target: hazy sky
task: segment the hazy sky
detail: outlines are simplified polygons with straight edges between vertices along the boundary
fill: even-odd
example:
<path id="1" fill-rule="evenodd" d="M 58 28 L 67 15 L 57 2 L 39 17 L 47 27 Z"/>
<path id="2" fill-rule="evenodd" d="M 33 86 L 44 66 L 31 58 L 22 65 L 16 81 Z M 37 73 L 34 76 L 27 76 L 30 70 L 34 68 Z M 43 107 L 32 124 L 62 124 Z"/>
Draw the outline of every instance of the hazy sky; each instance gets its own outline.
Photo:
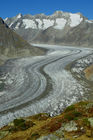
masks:
<path id="1" fill-rule="evenodd" d="M 23 15 L 26 14 L 32 14 L 32 15 L 40 13 L 44 13 L 48 15 L 52 14 L 53 13 L 57 10 L 61 10 L 67 12 L 71 12 L 73 13 L 80 12 L 85 16 L 90 19 L 93 19 L 93 0 L 0 0 L 0 15 L 2 18 L 11 17 L 17 15 L 18 13 L 22 13 Z"/>

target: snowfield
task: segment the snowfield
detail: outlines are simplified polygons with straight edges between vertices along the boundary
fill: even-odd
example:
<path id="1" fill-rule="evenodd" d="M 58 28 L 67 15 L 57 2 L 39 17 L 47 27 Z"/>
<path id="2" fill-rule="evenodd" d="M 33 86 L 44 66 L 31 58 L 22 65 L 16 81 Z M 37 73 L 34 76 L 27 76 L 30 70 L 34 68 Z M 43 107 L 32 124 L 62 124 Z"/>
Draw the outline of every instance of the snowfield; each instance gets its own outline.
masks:
<path id="1" fill-rule="evenodd" d="M 18 14 L 9 25 L 9 27 L 15 26 L 14 27 L 14 29 L 17 30 L 21 27 L 27 29 L 36 29 L 45 30 L 49 28 L 49 27 L 53 27 L 54 29 L 63 30 L 66 26 L 67 25 L 71 26 L 69 27 L 74 27 L 79 25 L 83 20 L 83 17 L 79 16 L 81 15 L 77 13 L 76 14 L 68 13 L 61 13 L 61 16 L 57 16 L 59 15 L 59 11 L 58 13 L 58 15 L 56 11 L 56 14 L 49 16 L 41 18 L 36 17 L 32 16 L 32 18 L 24 18 L 24 15 L 23 18 L 21 14 Z M 86 22 L 91 23 L 93 23 L 92 21 L 86 19 Z M 9 19 L 7 18 L 3 20 L 6 22 Z M 18 20 L 20 19 L 22 18 L 22 20 Z"/>
<path id="2" fill-rule="evenodd" d="M 25 27 L 25 29 L 32 28 L 32 29 L 36 29 L 37 27 L 34 21 L 29 19 L 23 19 L 23 24 Z"/>
<path id="3" fill-rule="evenodd" d="M 74 27 L 78 25 L 82 22 L 83 18 L 81 18 L 79 14 L 70 14 L 71 23 L 70 24 L 71 27 Z"/>
<path id="4" fill-rule="evenodd" d="M 45 45 L 41 44 L 43 45 L 38 45 L 36 46 L 41 47 L 49 49 L 48 53 L 46 55 L 42 56 L 38 56 L 30 58 L 23 58 L 19 59 L 9 60 L 4 66 L 0 67 L 0 72 L 1 70 L 0 77 L 0 81 L 4 80 L 4 84 L 5 84 L 4 90 L 0 93 L 0 127 L 5 125 L 14 119 L 19 117 L 32 115 L 37 113 L 44 112 L 48 112 L 51 116 L 59 114 L 64 108 L 73 103 L 79 101 L 83 99 L 87 99 L 84 96 L 85 87 L 82 86 L 71 74 L 71 73 L 65 70 L 65 67 L 70 63 L 85 56 L 90 55 L 91 51 L 91 49 L 89 49 L 59 46 Z"/>
<path id="5" fill-rule="evenodd" d="M 65 26 L 67 21 L 63 18 L 60 18 L 56 19 L 56 25 L 53 27 L 56 29 L 60 29 L 58 30 L 63 29 L 64 29 Z"/>

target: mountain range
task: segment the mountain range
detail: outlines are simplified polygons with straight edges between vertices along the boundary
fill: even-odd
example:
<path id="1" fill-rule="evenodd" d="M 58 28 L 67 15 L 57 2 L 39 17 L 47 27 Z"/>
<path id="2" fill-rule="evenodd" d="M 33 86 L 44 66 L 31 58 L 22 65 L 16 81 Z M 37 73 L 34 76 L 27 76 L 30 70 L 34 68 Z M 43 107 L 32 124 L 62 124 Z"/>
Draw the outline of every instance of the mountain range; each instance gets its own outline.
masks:
<path id="1" fill-rule="evenodd" d="M 91 20 L 87 20 L 89 19 L 85 17 L 80 13 L 71 13 L 59 11 L 57 11 L 53 14 L 48 16 L 44 14 L 32 15 L 29 14 L 25 15 L 19 14 L 14 17 L 4 19 L 5 23 L 12 29 L 22 37 L 30 43 L 37 43 L 56 44 L 67 45 L 78 46 L 93 47 L 93 21 Z"/>

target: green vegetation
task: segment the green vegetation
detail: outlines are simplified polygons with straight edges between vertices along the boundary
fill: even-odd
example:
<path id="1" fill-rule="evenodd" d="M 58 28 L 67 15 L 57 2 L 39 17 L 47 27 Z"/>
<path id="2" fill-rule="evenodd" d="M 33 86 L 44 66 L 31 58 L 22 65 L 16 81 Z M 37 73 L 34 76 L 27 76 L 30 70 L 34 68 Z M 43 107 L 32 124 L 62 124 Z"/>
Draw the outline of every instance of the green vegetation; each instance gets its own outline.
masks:
<path id="1" fill-rule="evenodd" d="M 26 130 L 27 128 L 26 127 L 25 120 L 23 119 L 15 119 L 14 122 L 15 130 L 20 130 L 18 129 L 22 130 Z"/>
<path id="2" fill-rule="evenodd" d="M 43 120 L 47 120 L 49 118 L 49 114 L 45 113 L 39 113 L 41 114 L 37 114 L 32 117 L 32 119 L 39 120 L 39 121 Z"/>
<path id="3" fill-rule="evenodd" d="M 90 121 L 89 123 L 88 118 L 84 118 L 83 120 L 83 124 L 86 126 L 90 126 Z"/>
<path id="4" fill-rule="evenodd" d="M 92 100 L 91 102 L 85 101 L 87 102 L 80 102 L 74 105 L 69 106 L 63 113 L 59 115 L 54 117 L 50 117 L 49 115 L 45 113 L 41 113 L 36 115 L 25 118 L 22 118 L 16 119 L 11 123 L 0 130 L 0 133 L 2 140 L 36 140 L 40 137 L 43 137 L 51 135 L 51 140 L 52 140 L 53 136 L 56 138 L 56 136 L 62 138 L 73 140 L 92 140 L 93 138 L 93 104 Z"/>
<path id="5" fill-rule="evenodd" d="M 64 115 L 64 118 L 69 121 L 72 120 L 77 120 L 78 118 L 78 117 L 82 116 L 81 112 L 74 111 L 69 113 L 68 113 Z"/>
<path id="6" fill-rule="evenodd" d="M 19 130 L 23 131 L 29 128 L 34 126 L 36 124 L 34 123 L 30 120 L 25 120 L 22 118 L 18 118 L 20 119 L 16 119 L 14 120 L 12 125 L 10 125 L 9 131 L 12 132 L 19 131 Z"/>
<path id="7" fill-rule="evenodd" d="M 20 126 L 25 123 L 25 120 L 21 118 L 22 119 L 15 119 L 14 122 L 15 127 L 16 126 Z"/>
<path id="8" fill-rule="evenodd" d="M 70 106 L 65 109 L 65 112 L 67 112 L 75 110 L 75 106 L 73 105 Z"/>

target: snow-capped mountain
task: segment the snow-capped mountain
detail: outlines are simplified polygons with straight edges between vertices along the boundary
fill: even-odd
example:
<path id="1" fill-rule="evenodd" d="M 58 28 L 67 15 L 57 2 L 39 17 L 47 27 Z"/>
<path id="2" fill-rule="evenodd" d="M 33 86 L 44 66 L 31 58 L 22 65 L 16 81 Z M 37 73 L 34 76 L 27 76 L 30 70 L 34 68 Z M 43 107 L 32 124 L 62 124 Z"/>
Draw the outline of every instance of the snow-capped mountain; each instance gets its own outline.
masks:
<path id="1" fill-rule="evenodd" d="M 18 15 L 12 18 L 6 18 L 5 21 L 9 26 L 10 27 L 16 30 L 20 28 L 24 28 L 26 29 L 30 28 L 33 29 L 37 29 L 44 30 L 52 26 L 55 29 L 60 29 L 60 30 L 64 28 L 67 25 L 71 27 L 74 27 L 78 25 L 83 21 L 84 17 L 79 13 L 74 14 L 70 13 L 65 13 L 61 11 L 56 11 L 53 15 L 47 16 L 43 14 L 39 14 L 34 16 L 28 15 L 26 15 L 22 16 L 22 14 L 18 14 Z M 87 22 L 89 21 L 87 20 L 86 20 Z"/>
<path id="2" fill-rule="evenodd" d="M 43 14 L 33 15 L 35 16 L 28 14 L 29 15 L 25 15 L 19 14 L 14 17 L 10 18 L 7 18 L 4 20 L 10 28 L 14 29 L 15 31 L 25 39 L 30 42 L 45 43 L 50 43 L 57 44 L 62 43 L 67 44 L 71 44 L 75 42 L 76 41 L 72 39 L 69 43 L 68 40 L 66 38 L 68 38 L 69 33 L 74 29 L 78 28 L 79 26 L 79 29 L 81 25 L 88 26 L 89 26 L 93 25 L 93 21 L 86 18 L 80 13 L 76 13 L 74 14 L 60 11 L 56 11 L 55 13 L 49 16 Z M 81 33 L 77 33 L 78 36 Z M 87 29 L 84 26 L 85 30 Z M 78 45 L 77 42 L 76 45 Z M 66 40 L 65 42 L 63 41 Z M 82 46 L 82 41 L 81 44 Z M 71 35 L 70 36 L 71 38 Z M 65 37 L 65 40 L 64 38 Z"/>

